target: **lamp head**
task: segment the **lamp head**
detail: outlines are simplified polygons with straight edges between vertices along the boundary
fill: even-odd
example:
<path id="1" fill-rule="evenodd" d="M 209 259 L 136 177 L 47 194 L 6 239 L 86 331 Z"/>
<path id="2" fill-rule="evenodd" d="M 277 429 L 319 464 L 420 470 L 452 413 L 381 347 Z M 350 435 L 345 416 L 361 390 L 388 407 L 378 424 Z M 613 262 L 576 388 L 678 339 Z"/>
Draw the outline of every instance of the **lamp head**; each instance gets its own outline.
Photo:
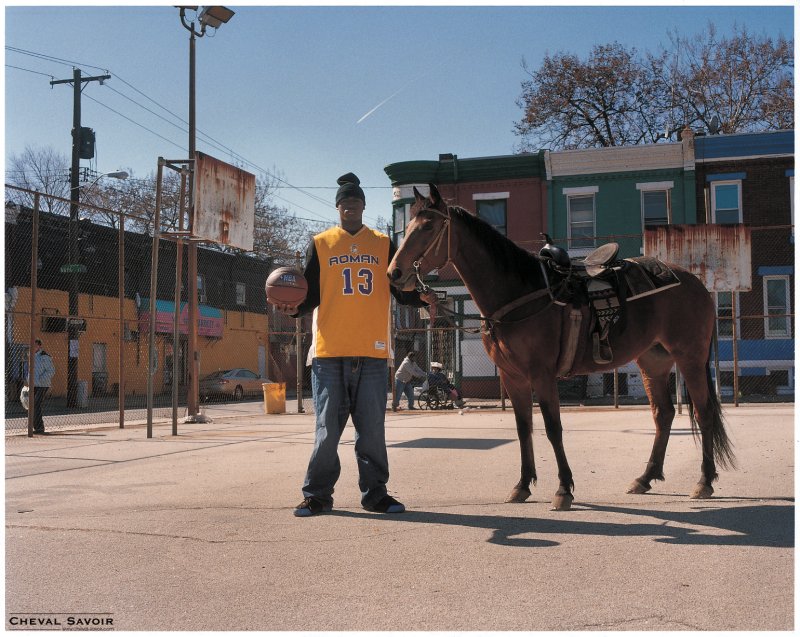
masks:
<path id="1" fill-rule="evenodd" d="M 208 27 L 217 28 L 223 24 L 228 22 L 233 16 L 235 12 L 223 6 L 204 6 L 198 15 L 198 22 L 204 27 Z"/>

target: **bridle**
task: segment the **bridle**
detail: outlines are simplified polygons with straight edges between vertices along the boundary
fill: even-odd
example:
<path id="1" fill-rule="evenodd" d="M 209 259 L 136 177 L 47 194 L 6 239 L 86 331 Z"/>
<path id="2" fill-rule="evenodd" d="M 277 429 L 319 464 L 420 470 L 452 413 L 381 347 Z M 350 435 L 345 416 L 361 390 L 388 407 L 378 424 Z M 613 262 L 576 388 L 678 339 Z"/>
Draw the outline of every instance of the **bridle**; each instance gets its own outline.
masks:
<path id="1" fill-rule="evenodd" d="M 445 230 L 447 233 L 447 259 L 439 268 L 444 267 L 452 262 L 451 247 L 451 214 L 448 208 L 446 212 L 433 208 L 424 208 L 417 213 L 417 215 L 423 212 L 430 212 L 435 213 L 443 217 L 444 221 L 433 240 L 430 244 L 412 264 L 417 281 L 416 288 L 422 293 L 428 293 L 432 289 L 422 281 L 423 270 L 421 273 L 422 262 L 432 250 L 437 254 L 444 239 Z"/>
<path id="2" fill-rule="evenodd" d="M 489 317 L 479 315 L 482 325 L 480 332 L 493 335 L 492 326 L 501 323 L 517 323 L 529 320 L 550 308 L 556 301 L 547 279 L 547 275 L 541 262 L 539 261 L 546 283 L 545 288 L 537 290 L 512 301 L 498 309 Z M 438 253 L 444 240 L 445 231 L 447 234 L 447 260 L 438 267 L 439 269 L 453 262 L 451 235 L 452 212 L 448 209 L 444 212 L 436 208 L 423 208 L 417 214 L 424 212 L 434 213 L 444 218 L 442 225 L 431 243 L 412 264 L 417 282 L 415 286 L 418 292 L 425 294 L 431 292 L 432 288 L 423 281 L 422 276 L 427 271 L 422 269 L 423 260 L 432 252 Z M 549 302 L 545 306 L 522 318 L 510 321 L 505 318 L 509 313 L 544 296 L 550 296 Z M 461 314 L 442 308 L 449 314 L 466 318 L 473 318 L 470 316 Z"/>

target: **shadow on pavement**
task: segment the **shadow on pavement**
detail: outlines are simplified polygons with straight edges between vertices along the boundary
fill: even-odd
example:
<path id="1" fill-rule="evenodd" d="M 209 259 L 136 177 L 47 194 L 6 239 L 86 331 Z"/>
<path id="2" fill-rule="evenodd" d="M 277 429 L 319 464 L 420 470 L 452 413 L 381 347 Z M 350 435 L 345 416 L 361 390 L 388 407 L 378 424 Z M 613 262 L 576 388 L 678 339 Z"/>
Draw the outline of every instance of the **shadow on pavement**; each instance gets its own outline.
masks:
<path id="1" fill-rule="evenodd" d="M 558 546 L 559 542 L 544 538 L 549 535 L 563 535 L 652 537 L 655 541 L 673 544 L 789 548 L 794 546 L 794 505 L 773 505 L 717 506 L 710 502 L 701 508 L 695 507 L 685 511 L 667 511 L 603 505 L 575 504 L 572 511 L 557 514 L 559 519 L 507 516 L 462 514 L 430 511 L 408 510 L 403 515 L 387 516 L 386 520 L 423 524 L 450 525 L 492 530 L 490 543 L 525 548 L 544 548 Z M 584 521 L 574 519 L 584 511 L 590 511 L 653 518 L 662 522 L 633 523 Z M 328 515 L 376 520 L 381 515 L 341 510 L 335 510 Z"/>

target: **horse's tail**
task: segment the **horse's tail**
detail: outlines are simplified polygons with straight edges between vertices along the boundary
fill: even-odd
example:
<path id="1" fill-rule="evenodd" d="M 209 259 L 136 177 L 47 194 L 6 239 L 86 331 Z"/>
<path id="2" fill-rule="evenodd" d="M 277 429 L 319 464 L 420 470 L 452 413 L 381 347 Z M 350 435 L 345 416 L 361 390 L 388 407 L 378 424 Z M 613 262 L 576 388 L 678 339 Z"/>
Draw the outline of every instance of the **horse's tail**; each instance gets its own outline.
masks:
<path id="1" fill-rule="evenodd" d="M 706 376 L 708 392 L 708 410 L 711 416 L 709 432 L 711 436 L 714 458 L 715 462 L 725 469 L 736 469 L 736 461 L 733 446 L 726 432 L 722 409 L 711 377 L 710 352 L 706 364 Z M 691 395 L 687 392 L 689 417 L 693 434 L 697 437 L 699 428 Z"/>

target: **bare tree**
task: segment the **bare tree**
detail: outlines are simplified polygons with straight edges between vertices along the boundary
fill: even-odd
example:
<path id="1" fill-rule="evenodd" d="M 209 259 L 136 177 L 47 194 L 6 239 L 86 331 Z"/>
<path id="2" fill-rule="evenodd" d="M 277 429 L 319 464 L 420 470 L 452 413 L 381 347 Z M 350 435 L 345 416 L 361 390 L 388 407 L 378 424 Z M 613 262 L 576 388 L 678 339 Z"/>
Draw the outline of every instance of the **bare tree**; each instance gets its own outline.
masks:
<path id="1" fill-rule="evenodd" d="M 656 133 L 651 132 L 651 113 L 642 106 L 652 100 L 653 84 L 649 66 L 637 58 L 636 50 L 626 50 L 621 44 L 595 45 L 587 61 L 582 61 L 575 55 L 561 53 L 546 56 L 539 70 L 531 70 L 523 60 L 523 68 L 530 78 L 522 83 L 523 91 L 516 104 L 525 111 L 522 120 L 515 125 L 515 131 L 522 139 L 520 150 L 527 150 L 543 145 L 553 148 L 575 148 L 635 144 L 653 140 Z"/>
<path id="2" fill-rule="evenodd" d="M 681 123 L 703 128 L 711 132 L 736 133 L 775 129 L 790 129 L 794 127 L 793 43 L 781 37 L 777 40 L 764 36 L 757 37 L 749 33 L 745 27 L 734 26 L 733 33 L 728 37 L 719 37 L 713 24 L 709 23 L 705 32 L 693 38 L 686 38 L 675 32 L 670 36 L 675 53 L 670 68 L 670 87 L 673 91 L 676 125 Z"/>
<path id="3" fill-rule="evenodd" d="M 57 152 L 51 147 L 26 146 L 21 154 L 11 156 L 6 171 L 6 182 L 14 186 L 70 199 L 70 161 L 68 157 Z M 69 215 L 69 204 L 47 197 L 40 197 L 40 206 L 43 211 Z M 7 190 L 6 197 L 9 201 L 33 208 L 33 195 L 14 190 Z"/>
<path id="4" fill-rule="evenodd" d="M 97 179 L 81 186 L 80 199 L 80 217 L 100 224 L 118 228 L 120 213 L 126 214 L 126 230 L 152 235 L 154 221 L 157 178 L 154 172 L 145 178 L 135 178 L 129 168 L 130 177 L 123 181 L 106 178 Z M 294 263 L 297 251 L 303 254 L 311 236 L 327 226 L 324 222 L 317 223 L 298 218 L 287 209 L 276 205 L 273 196 L 279 178 L 269 175 L 262 175 L 256 178 L 254 240 L 254 253 L 284 263 Z M 69 161 L 51 148 L 26 148 L 24 153 L 11 159 L 6 180 L 11 184 L 68 199 L 70 194 L 69 179 Z M 165 170 L 162 178 L 160 221 L 161 229 L 177 230 L 180 226 L 181 174 L 171 170 Z M 44 196 L 42 210 L 69 215 L 69 203 L 56 201 Z M 7 190 L 7 199 L 29 207 L 33 206 L 33 197 L 19 191 Z M 237 248 L 219 247 L 220 251 L 237 252 Z M 184 193 L 184 210 L 188 210 L 188 195 Z"/>
<path id="5" fill-rule="evenodd" d="M 670 36 L 672 49 L 640 56 L 635 49 L 628 50 L 618 43 L 595 46 L 586 61 L 567 53 L 547 55 L 538 69 L 532 71 L 523 60 L 523 69 L 530 76 L 522 84 L 522 92 L 516 103 L 523 111 L 523 118 L 515 124 L 514 131 L 520 138 L 518 149 L 523 151 L 544 147 L 564 149 L 652 143 L 662 138 L 669 138 L 686 125 L 713 133 L 750 132 L 794 127 L 793 44 L 783 38 L 756 37 L 736 26 L 731 37 L 718 37 L 711 23 L 705 34 L 689 39 L 674 33 Z"/>

